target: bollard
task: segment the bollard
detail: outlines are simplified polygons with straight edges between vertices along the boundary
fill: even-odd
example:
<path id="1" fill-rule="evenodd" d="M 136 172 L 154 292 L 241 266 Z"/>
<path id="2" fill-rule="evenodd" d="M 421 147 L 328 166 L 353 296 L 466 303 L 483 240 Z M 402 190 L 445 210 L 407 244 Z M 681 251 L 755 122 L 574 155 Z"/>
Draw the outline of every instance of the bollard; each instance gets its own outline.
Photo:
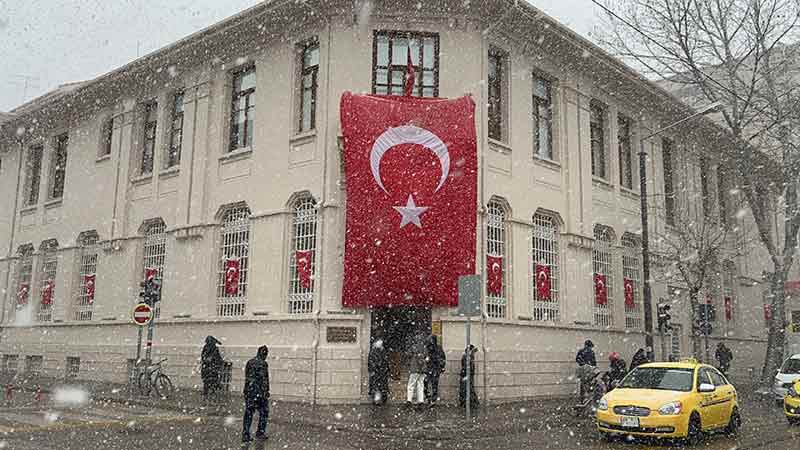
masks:
<path id="1" fill-rule="evenodd" d="M 6 402 L 11 402 L 13 397 L 13 385 L 10 383 L 8 383 L 5 388 L 5 398 Z"/>

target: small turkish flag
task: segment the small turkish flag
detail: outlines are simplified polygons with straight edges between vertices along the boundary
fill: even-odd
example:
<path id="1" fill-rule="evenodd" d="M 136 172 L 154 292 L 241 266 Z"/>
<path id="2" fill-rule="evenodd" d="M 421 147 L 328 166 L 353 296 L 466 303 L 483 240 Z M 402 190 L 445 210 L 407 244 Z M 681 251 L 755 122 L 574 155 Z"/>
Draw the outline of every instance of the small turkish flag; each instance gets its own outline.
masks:
<path id="1" fill-rule="evenodd" d="M 732 307 L 732 298 L 730 297 L 724 297 L 724 301 L 725 315 L 727 321 L 731 321 L 732 319 L 733 314 Z"/>
<path id="2" fill-rule="evenodd" d="M 29 283 L 21 283 L 18 288 L 17 297 L 18 305 L 23 305 L 27 304 L 28 300 L 29 287 Z"/>
<path id="3" fill-rule="evenodd" d="M 299 250 L 295 252 L 295 258 L 297 275 L 302 288 L 307 290 L 311 288 L 312 280 L 312 253 L 310 250 L 300 251 Z"/>
<path id="4" fill-rule="evenodd" d="M 96 274 L 84 275 L 85 292 L 87 297 L 88 304 L 93 304 L 95 296 L 95 288 Z"/>
<path id="5" fill-rule="evenodd" d="M 770 321 L 772 318 L 772 306 L 769 304 L 765 304 L 764 307 L 764 317 L 766 321 Z"/>
<path id="6" fill-rule="evenodd" d="M 551 288 L 550 269 L 548 265 L 536 263 L 535 270 L 537 293 L 538 300 L 551 300 Z"/>
<path id="7" fill-rule="evenodd" d="M 413 95 L 413 92 L 415 84 L 415 69 L 413 64 L 410 44 L 407 48 L 407 66 L 406 77 L 404 87 L 404 95 L 408 97 Z"/>
<path id="8" fill-rule="evenodd" d="M 502 256 L 487 255 L 487 290 L 489 294 L 496 295 L 502 295 L 503 279 L 503 261 Z"/>
<path id="9" fill-rule="evenodd" d="M 145 281 L 149 281 L 155 279 L 158 274 L 158 270 L 155 268 L 150 267 L 145 269 Z"/>
<path id="10" fill-rule="evenodd" d="M 47 280 L 44 285 L 42 289 L 41 304 L 44 305 L 52 305 L 52 300 L 54 289 L 54 280 Z"/>
<path id="11" fill-rule="evenodd" d="M 634 296 L 634 284 L 633 280 L 628 278 L 624 278 L 624 298 L 625 306 L 629 309 L 634 309 L 636 306 Z"/>
<path id="12" fill-rule="evenodd" d="M 240 263 L 239 259 L 226 259 L 224 263 L 225 277 L 225 293 L 228 296 L 236 296 L 239 290 L 240 268 Z"/>
<path id="13" fill-rule="evenodd" d="M 608 301 L 606 279 L 606 275 L 597 273 L 594 275 L 595 295 L 596 305 L 607 305 Z"/>

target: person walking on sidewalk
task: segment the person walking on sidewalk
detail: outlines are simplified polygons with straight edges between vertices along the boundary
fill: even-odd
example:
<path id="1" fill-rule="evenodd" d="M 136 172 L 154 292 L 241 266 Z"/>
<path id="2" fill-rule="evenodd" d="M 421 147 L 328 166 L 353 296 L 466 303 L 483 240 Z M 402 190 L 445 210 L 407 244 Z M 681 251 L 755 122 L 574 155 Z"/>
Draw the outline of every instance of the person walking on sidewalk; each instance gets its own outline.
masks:
<path id="1" fill-rule="evenodd" d="M 217 392 L 220 386 L 220 378 L 223 365 L 223 360 L 220 352 L 217 346 L 222 343 L 212 336 L 207 336 L 201 354 L 201 378 L 203 382 L 203 395 L 206 397 Z"/>
<path id="2" fill-rule="evenodd" d="M 446 356 L 441 346 L 438 341 L 435 335 L 430 335 L 427 344 L 427 351 L 428 357 L 427 363 L 426 386 L 426 396 L 429 404 L 432 406 L 439 401 L 439 380 L 441 373 L 445 371 Z"/>
<path id="3" fill-rule="evenodd" d="M 259 417 L 255 439 L 266 439 L 267 423 L 269 411 L 269 399 L 270 395 L 269 374 L 268 365 L 266 361 L 268 354 L 268 346 L 262 345 L 258 350 L 256 356 L 247 362 L 245 369 L 244 397 L 245 403 L 245 408 L 243 420 L 243 425 L 242 442 L 246 443 L 252 441 L 250 431 L 254 414 L 258 411 Z"/>
<path id="4" fill-rule="evenodd" d="M 587 393 L 589 383 L 595 374 L 594 370 L 597 366 L 595 354 L 593 349 L 595 344 L 590 340 L 586 340 L 583 348 L 578 351 L 575 359 L 577 364 L 576 377 L 579 381 L 579 403 L 583 403 Z"/>
<path id="5" fill-rule="evenodd" d="M 425 342 L 422 336 L 417 335 L 413 337 L 410 348 L 410 352 L 408 356 L 408 361 L 409 377 L 407 387 L 407 405 L 417 404 L 421 404 L 425 402 L 424 393 L 425 373 L 427 369 L 427 362 Z"/>
<path id="6" fill-rule="evenodd" d="M 727 376 L 728 371 L 730 368 L 731 362 L 733 358 L 732 352 L 724 343 L 720 342 L 717 347 L 715 354 L 715 357 L 718 363 L 718 367 L 720 371 L 723 375 Z"/>
<path id="7" fill-rule="evenodd" d="M 389 371 L 388 356 L 382 339 L 376 339 L 370 349 L 368 356 L 369 388 L 369 396 L 374 405 L 382 405 L 387 402 L 389 393 L 388 382 L 388 375 Z"/>
<path id="8" fill-rule="evenodd" d="M 470 345 L 465 351 L 461 359 L 460 381 L 459 392 L 459 406 L 463 407 L 466 405 L 467 385 L 467 358 L 469 354 L 469 366 L 470 372 L 469 376 L 470 392 L 470 404 L 475 407 L 479 406 L 478 397 L 475 391 L 475 354 L 478 350 L 474 345 Z"/>

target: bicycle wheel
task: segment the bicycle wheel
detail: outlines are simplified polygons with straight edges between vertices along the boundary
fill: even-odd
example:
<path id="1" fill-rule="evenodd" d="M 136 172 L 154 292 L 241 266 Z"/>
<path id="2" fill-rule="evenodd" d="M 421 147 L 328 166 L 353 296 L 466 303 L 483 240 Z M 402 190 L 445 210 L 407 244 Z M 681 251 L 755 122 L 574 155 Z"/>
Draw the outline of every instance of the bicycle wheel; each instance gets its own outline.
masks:
<path id="1" fill-rule="evenodd" d="M 164 398 L 168 398 L 172 394 L 173 390 L 173 386 L 169 377 L 164 374 L 159 374 L 155 380 L 155 386 L 156 394 L 160 397 Z"/>
<path id="2" fill-rule="evenodd" d="M 149 395 L 152 389 L 152 385 L 151 384 L 149 375 L 146 371 L 142 371 L 138 377 L 137 384 L 142 395 Z"/>

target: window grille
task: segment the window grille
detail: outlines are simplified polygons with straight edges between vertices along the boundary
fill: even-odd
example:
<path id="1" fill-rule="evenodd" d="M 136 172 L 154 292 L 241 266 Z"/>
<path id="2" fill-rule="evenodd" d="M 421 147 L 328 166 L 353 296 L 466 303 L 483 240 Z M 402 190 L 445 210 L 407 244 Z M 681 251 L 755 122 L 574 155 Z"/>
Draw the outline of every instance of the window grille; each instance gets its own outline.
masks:
<path id="1" fill-rule="evenodd" d="M 16 292 L 17 298 L 16 304 L 18 309 L 24 307 L 28 302 L 32 301 L 33 286 L 31 286 L 33 267 L 33 259 L 32 250 L 22 254 L 19 264 L 19 273 Z M 23 289 L 25 289 L 27 293 L 24 299 L 19 298 L 20 294 Z"/>
<path id="2" fill-rule="evenodd" d="M 143 142 L 140 171 L 141 174 L 147 174 L 152 173 L 157 129 L 157 112 L 158 106 L 156 102 L 150 102 L 144 106 L 144 115 Z"/>
<path id="3" fill-rule="evenodd" d="M 593 274 L 605 275 L 606 283 L 607 302 L 603 305 L 597 303 L 594 293 L 594 278 L 593 276 L 592 302 L 594 306 L 594 324 L 603 327 L 612 327 L 614 324 L 613 309 L 614 299 L 614 287 L 613 264 L 612 252 L 613 238 L 610 230 L 604 227 L 597 226 L 594 231 L 593 258 Z"/>
<path id="4" fill-rule="evenodd" d="M 55 141 L 55 151 L 53 155 L 51 172 L 52 176 L 51 181 L 51 189 L 49 193 L 49 199 L 58 199 L 63 197 L 66 174 L 66 168 L 68 155 L 67 151 L 69 138 L 67 134 L 64 134 L 57 137 Z"/>
<path id="5" fill-rule="evenodd" d="M 507 307 L 507 285 L 506 238 L 506 212 L 501 203 L 492 200 L 487 207 L 487 255 L 496 256 L 501 258 L 502 272 L 501 292 L 498 294 L 487 292 L 486 297 L 486 312 L 488 317 L 497 318 L 505 318 Z"/>
<path id="6" fill-rule="evenodd" d="M 437 34 L 396 31 L 380 31 L 375 33 L 373 53 L 373 93 L 380 95 L 403 95 L 408 59 L 408 49 L 410 44 L 412 62 L 415 70 L 415 84 L 413 92 L 413 96 L 430 97 L 437 97 L 439 89 L 439 38 Z"/>
<path id="7" fill-rule="evenodd" d="M 313 309 L 316 265 L 316 247 L 317 213 L 316 205 L 310 196 L 297 201 L 294 210 L 292 226 L 292 250 L 289 261 L 290 275 L 289 295 L 288 304 L 289 313 L 294 314 L 311 313 Z M 311 256 L 311 284 L 308 289 L 302 286 L 297 268 L 295 255 L 297 251 L 309 251 Z"/>
<path id="8" fill-rule="evenodd" d="M 618 118 L 618 135 L 620 182 L 621 186 L 629 189 L 633 189 L 633 161 L 631 135 L 632 131 L 631 119 L 620 115 Z"/>
<path id="9" fill-rule="evenodd" d="M 79 253 L 79 270 L 78 291 L 75 302 L 74 314 L 73 319 L 79 321 L 92 321 L 94 298 L 87 290 L 87 276 L 94 276 L 94 293 L 96 289 L 97 280 L 96 276 L 98 260 L 98 253 L 97 244 L 98 240 L 96 235 L 89 235 L 83 240 Z"/>
<path id="10" fill-rule="evenodd" d="M 559 322 L 560 318 L 559 289 L 559 232 L 557 223 L 553 217 L 536 213 L 533 218 L 532 243 L 532 265 L 531 270 L 532 278 L 531 282 L 533 297 L 532 314 L 533 320 L 540 321 Z M 537 287 L 536 270 L 537 263 L 549 267 L 550 285 L 550 299 L 540 299 Z"/>
<path id="11" fill-rule="evenodd" d="M 625 236 L 622 240 L 623 252 L 622 256 L 623 270 L 623 277 L 632 281 L 633 287 L 633 299 L 634 303 L 632 307 L 625 303 L 625 325 L 626 329 L 630 329 L 639 330 L 643 329 L 643 323 L 641 285 L 641 257 L 639 241 L 635 238 Z"/>
<path id="12" fill-rule="evenodd" d="M 165 168 L 169 168 L 180 164 L 183 132 L 184 112 L 184 93 L 180 91 L 173 95 L 172 110 L 172 115 L 170 129 L 170 139 Z"/>
<path id="13" fill-rule="evenodd" d="M 217 315 L 225 317 L 244 315 L 246 308 L 248 285 L 249 251 L 250 225 L 250 210 L 245 206 L 238 206 L 229 210 L 224 216 L 221 234 L 221 241 L 220 258 L 218 264 L 217 302 Z M 226 276 L 225 269 L 225 262 L 230 259 L 239 260 L 239 276 L 237 292 L 233 295 L 227 293 L 225 287 Z"/>
<path id="14" fill-rule="evenodd" d="M 255 66 L 250 66 L 233 75 L 233 90 L 231 99 L 232 103 L 231 112 L 231 126 L 229 146 L 229 152 L 241 148 L 251 147 L 253 140 L 253 130 L 254 112 L 256 101 L 255 93 L 256 89 L 256 71 Z"/>
<path id="15" fill-rule="evenodd" d="M 593 100 L 590 104 L 590 134 L 591 146 L 592 168 L 592 175 L 605 179 L 607 177 L 606 168 L 606 145 L 605 143 L 606 111 L 604 107 Z"/>
<path id="16" fill-rule="evenodd" d="M 18 371 L 19 357 L 20 356 L 16 355 L 7 354 L 3 356 L 3 366 L 2 368 L 5 373 L 9 375 L 16 375 Z"/>
<path id="17" fill-rule="evenodd" d="M 114 124 L 114 117 L 109 118 L 103 122 L 101 131 L 102 135 L 101 142 L 101 146 L 99 156 L 103 156 L 110 155 L 112 151 L 112 143 Z"/>
<path id="18" fill-rule="evenodd" d="M 315 128 L 315 122 L 319 65 L 319 59 L 320 49 L 318 41 L 314 40 L 303 45 L 300 57 L 301 61 L 300 114 L 299 131 L 302 132 L 311 130 Z"/>
<path id="19" fill-rule="evenodd" d="M 39 195 L 41 172 L 41 166 L 43 150 L 43 146 L 37 145 L 30 148 L 27 156 L 26 165 L 25 204 L 29 206 L 37 204 Z"/>
<path id="20" fill-rule="evenodd" d="M 552 87 L 550 81 L 538 76 L 534 75 L 533 80 L 533 116 L 534 138 L 534 153 L 537 157 L 550 160 L 555 160 L 552 147 L 552 124 L 553 120 L 552 109 Z"/>
<path id="21" fill-rule="evenodd" d="M 77 379 L 79 375 L 80 371 L 80 365 L 81 361 L 79 357 L 67 357 L 66 360 L 66 375 L 65 373 L 67 379 Z"/>
<path id="22" fill-rule="evenodd" d="M 41 270 L 41 274 L 39 290 L 39 296 L 37 299 L 38 307 L 37 320 L 40 322 L 48 322 L 52 320 L 53 307 L 56 301 L 56 289 L 55 284 L 58 260 L 56 255 L 51 252 L 47 252 L 42 256 Z M 49 304 L 44 304 L 44 297 L 46 289 L 50 289 L 50 300 Z"/>
<path id="23" fill-rule="evenodd" d="M 26 362 L 25 371 L 27 375 L 33 376 L 37 376 L 41 374 L 43 367 L 43 356 L 39 355 L 31 355 L 26 357 Z"/>
<path id="24" fill-rule="evenodd" d="M 166 252 L 166 226 L 164 222 L 160 220 L 147 227 L 143 247 L 143 267 L 142 280 L 146 280 L 146 274 L 148 269 L 155 270 L 157 279 L 161 282 L 161 287 L 163 292 L 163 275 Z M 160 318 L 161 300 L 156 305 L 154 311 L 154 318 Z"/>

